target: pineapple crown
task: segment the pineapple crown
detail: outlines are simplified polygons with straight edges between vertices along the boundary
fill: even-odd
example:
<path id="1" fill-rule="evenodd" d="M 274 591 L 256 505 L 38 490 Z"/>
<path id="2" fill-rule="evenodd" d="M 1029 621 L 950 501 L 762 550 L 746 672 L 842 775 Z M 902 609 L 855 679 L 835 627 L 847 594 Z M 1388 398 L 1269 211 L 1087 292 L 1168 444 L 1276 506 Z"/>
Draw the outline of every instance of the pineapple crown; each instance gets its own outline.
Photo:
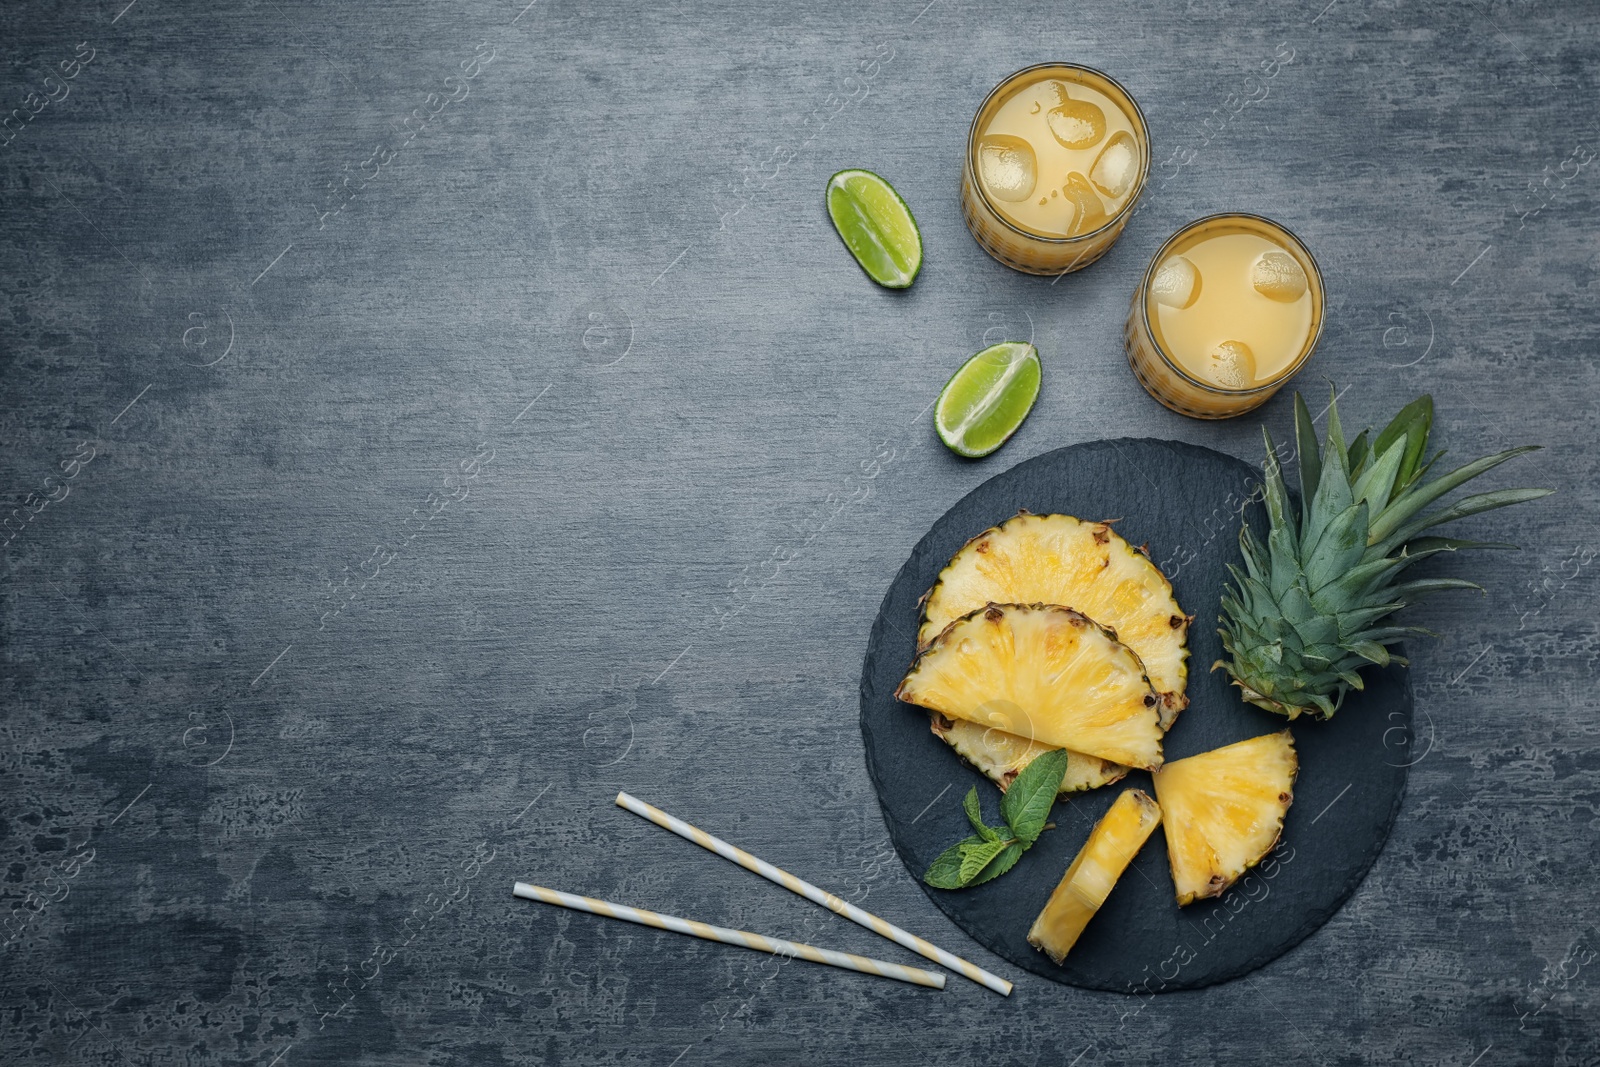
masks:
<path id="1" fill-rule="evenodd" d="M 1432 397 L 1425 395 L 1405 406 L 1374 439 L 1367 428 L 1346 444 L 1335 399 L 1329 401 L 1327 438 L 1320 448 L 1305 401 L 1298 392 L 1294 399 L 1296 451 L 1301 500 L 1298 507 L 1290 496 L 1271 434 L 1263 427 L 1267 453 L 1264 486 L 1269 531 L 1264 544 L 1246 522 L 1239 535 L 1245 569 L 1229 566 L 1232 579 L 1222 600 L 1221 637 L 1228 657 L 1214 665 L 1227 671 L 1248 702 L 1293 718 L 1301 714 L 1331 718 L 1350 689 L 1362 690 L 1361 668 L 1405 661 L 1388 647 L 1423 628 L 1388 624 L 1388 617 L 1421 595 L 1439 590 L 1483 587 L 1457 577 L 1397 581 L 1406 567 L 1435 554 L 1469 548 L 1514 548 L 1518 546 L 1420 534 L 1443 523 L 1551 494 L 1550 489 L 1505 489 L 1464 497 L 1430 512 L 1429 507 L 1476 476 L 1540 446 L 1520 446 L 1474 461 L 1430 480 L 1426 477 L 1444 452 L 1425 458 L 1433 417 Z"/>

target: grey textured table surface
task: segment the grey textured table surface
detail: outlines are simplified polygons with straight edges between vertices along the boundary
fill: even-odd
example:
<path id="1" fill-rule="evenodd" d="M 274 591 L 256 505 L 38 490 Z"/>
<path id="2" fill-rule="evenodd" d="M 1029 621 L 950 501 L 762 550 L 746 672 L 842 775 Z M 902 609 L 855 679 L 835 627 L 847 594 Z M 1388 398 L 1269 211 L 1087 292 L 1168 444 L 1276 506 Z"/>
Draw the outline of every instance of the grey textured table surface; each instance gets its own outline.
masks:
<path id="1" fill-rule="evenodd" d="M 1581 2 L 1058 5 L 629 3 L 587 8 L 558 0 L 338 6 L 271 0 L 211 5 L 9 3 L 0 14 L 6 145 L 0 149 L 0 487 L 12 508 L 1 573 L 0 1059 L 8 1063 L 1055 1063 L 1594 1064 L 1600 1056 L 1596 835 L 1600 753 L 1595 707 L 1597 223 L 1599 11 Z M 1550 446 L 1494 483 L 1555 485 L 1560 496 L 1473 525 L 1528 550 L 1448 564 L 1489 591 L 1434 601 L 1412 615 L 1445 636 L 1417 647 L 1418 757 L 1395 835 L 1351 903 L 1308 941 L 1254 976 L 1205 991 L 1152 998 L 1070 990 L 1023 973 L 1009 1001 L 962 981 L 937 994 L 513 901 L 514 877 L 899 960 L 909 955 L 610 806 L 624 787 L 984 963 L 995 962 L 938 914 L 891 852 L 863 761 L 855 692 L 867 631 L 888 582 L 928 524 L 981 479 L 1052 446 L 1109 436 L 1175 437 L 1258 459 L 1260 418 L 1208 425 L 1169 414 L 1142 394 L 1120 355 L 1119 328 L 1136 276 L 1159 241 L 1187 219 L 1232 207 L 1279 217 L 1307 239 L 1329 276 L 1329 327 L 1302 384 L 1336 378 L 1349 420 L 1376 421 L 1422 390 L 1437 396 L 1439 442 L 1461 456 L 1533 440 Z M 973 108 L 1004 73 L 1056 57 L 1096 64 L 1124 79 L 1148 112 L 1157 161 L 1147 203 L 1106 260 L 1055 285 L 998 267 L 966 235 L 955 204 L 959 153 Z M 933 438 L 925 408 L 962 358 L 1000 336 L 1032 336 L 1047 362 L 1040 405 L 1007 449 L 978 465 L 957 461 Z M 928 263 L 909 295 L 874 289 L 838 245 L 819 203 L 829 173 L 865 165 L 893 179 L 919 214 Z M 1288 399 L 1261 412 L 1282 433 Z"/>

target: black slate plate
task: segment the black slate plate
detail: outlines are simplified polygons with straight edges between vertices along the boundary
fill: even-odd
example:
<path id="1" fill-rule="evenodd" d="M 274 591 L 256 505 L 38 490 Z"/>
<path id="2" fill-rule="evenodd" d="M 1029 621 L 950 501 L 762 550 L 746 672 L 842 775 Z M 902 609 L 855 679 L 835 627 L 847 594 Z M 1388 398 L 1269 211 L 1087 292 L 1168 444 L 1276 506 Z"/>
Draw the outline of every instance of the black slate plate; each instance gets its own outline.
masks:
<path id="1" fill-rule="evenodd" d="M 1411 692 L 1404 669 L 1368 670 L 1366 692 L 1351 694 L 1333 721 L 1292 724 L 1301 767 L 1282 841 L 1264 863 L 1220 899 L 1176 907 L 1162 833 L 1154 834 L 1061 967 L 1027 945 L 1026 932 L 1095 822 L 1123 788 L 1137 787 L 1154 794 L 1148 773 L 1134 772 L 1116 785 L 1056 803 L 1050 830 L 1007 876 L 972 890 L 923 889 L 972 938 L 1022 968 L 1067 984 L 1094 989 L 1143 993 L 1198 988 L 1247 974 L 1293 947 L 1324 923 L 1354 891 L 1380 852 L 1398 810 L 1411 757 Z M 1024 508 L 1036 513 L 1062 512 L 1086 519 L 1120 519 L 1116 529 L 1134 544 L 1142 544 L 1173 581 L 1179 604 L 1192 614 L 1189 705 L 1166 737 L 1165 754 L 1170 761 L 1285 727 L 1285 719 L 1244 703 L 1212 664 L 1222 653 L 1215 626 L 1228 562 L 1237 563 L 1240 507 L 1259 483 L 1259 471 L 1223 453 L 1176 442 L 1125 439 L 1069 446 L 1026 461 L 979 486 L 937 521 L 895 577 L 871 633 L 861 684 L 861 719 L 869 768 L 898 854 L 917 881 L 938 853 L 970 832 L 960 807 L 963 794 L 976 783 L 991 822 L 998 821 L 998 791 L 930 732 L 925 711 L 897 701 L 892 694 L 913 656 L 919 599 L 964 541 Z M 1242 509 L 1259 530 L 1266 527 L 1260 503 Z"/>

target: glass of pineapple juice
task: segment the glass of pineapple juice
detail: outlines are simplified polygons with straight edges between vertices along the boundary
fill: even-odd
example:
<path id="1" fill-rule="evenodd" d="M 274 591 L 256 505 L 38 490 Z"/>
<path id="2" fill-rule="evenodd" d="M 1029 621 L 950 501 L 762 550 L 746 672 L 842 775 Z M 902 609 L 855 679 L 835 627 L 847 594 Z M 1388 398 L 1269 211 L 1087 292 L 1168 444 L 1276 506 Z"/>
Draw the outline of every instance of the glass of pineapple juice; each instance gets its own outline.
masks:
<path id="1" fill-rule="evenodd" d="M 1023 69 L 1003 80 L 981 104 L 970 127 L 962 179 L 962 214 L 977 243 L 998 261 L 1021 272 L 1057 276 L 1087 266 L 1106 253 L 1123 230 L 1148 176 L 1150 154 L 1146 122 L 1134 98 L 1113 78 L 1089 67 L 1050 62 Z"/>
<path id="2" fill-rule="evenodd" d="M 1180 229 L 1157 251 L 1136 290 L 1125 329 L 1125 352 L 1136 377 L 1152 396 L 1172 410 L 1197 418 L 1218 419 L 1239 415 L 1264 403 L 1307 362 L 1319 338 L 1324 318 L 1324 284 L 1317 263 L 1301 241 L 1285 227 L 1262 217 L 1243 212 L 1204 217 Z"/>

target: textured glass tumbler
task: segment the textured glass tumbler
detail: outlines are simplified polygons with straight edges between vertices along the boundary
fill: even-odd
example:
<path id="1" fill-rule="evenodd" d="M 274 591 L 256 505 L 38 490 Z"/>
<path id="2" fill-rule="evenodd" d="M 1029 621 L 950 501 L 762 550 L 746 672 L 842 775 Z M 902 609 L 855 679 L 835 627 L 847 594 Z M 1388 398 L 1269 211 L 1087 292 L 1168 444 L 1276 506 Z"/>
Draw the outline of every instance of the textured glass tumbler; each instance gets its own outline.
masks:
<path id="1" fill-rule="evenodd" d="M 1314 257 L 1290 230 L 1268 219 L 1248 213 L 1227 213 L 1209 216 L 1188 224 L 1168 239 L 1153 256 L 1134 294 L 1125 329 L 1125 347 L 1129 364 L 1141 384 L 1157 401 L 1180 414 L 1203 419 L 1223 419 L 1245 413 L 1268 401 L 1309 359 L 1319 338 L 1324 318 L 1324 282 Z M 1310 329 L 1299 352 L 1269 379 L 1245 389 L 1229 389 L 1201 380 L 1185 370 L 1164 347 L 1158 330 L 1152 327 L 1151 286 L 1159 267 L 1173 254 L 1209 237 L 1232 233 L 1255 234 L 1281 247 L 1297 260 L 1305 274 L 1311 302 Z"/>
<path id="2" fill-rule="evenodd" d="M 1122 232 L 1144 188 L 1149 172 L 1150 150 L 1146 121 L 1134 98 L 1115 79 L 1095 69 L 1072 64 L 1048 63 L 1026 68 L 1009 76 L 991 91 L 977 111 L 969 131 L 961 184 L 962 215 L 976 242 L 997 261 L 1016 270 L 1037 275 L 1058 275 L 1081 269 L 1104 255 Z M 1012 96 L 1030 86 L 1047 80 L 1086 87 L 1107 97 L 1124 113 L 1137 150 L 1136 175 L 1122 202 L 1103 224 L 1084 234 L 1064 236 L 1033 231 L 1009 219 L 1004 204 L 991 197 L 980 178 L 979 144 L 995 115 Z"/>

